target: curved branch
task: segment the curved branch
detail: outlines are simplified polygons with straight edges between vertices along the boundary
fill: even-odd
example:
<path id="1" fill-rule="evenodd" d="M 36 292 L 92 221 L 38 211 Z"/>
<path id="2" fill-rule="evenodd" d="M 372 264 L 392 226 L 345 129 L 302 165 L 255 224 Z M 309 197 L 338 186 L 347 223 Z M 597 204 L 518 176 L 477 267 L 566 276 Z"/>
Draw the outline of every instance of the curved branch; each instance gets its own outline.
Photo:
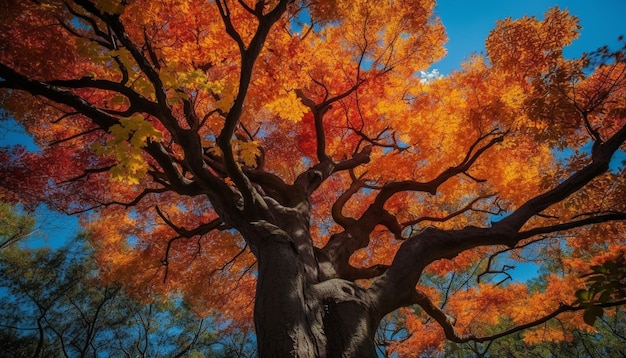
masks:
<path id="1" fill-rule="evenodd" d="M 155 209 L 160 218 L 182 238 L 190 238 L 198 235 L 202 235 L 206 234 L 211 231 L 225 228 L 224 227 L 223 222 L 221 218 L 214 219 L 208 223 L 202 224 L 197 227 L 193 229 L 188 229 L 176 225 L 170 220 L 165 215 L 158 206 L 155 206 Z"/>
<path id="2" fill-rule="evenodd" d="M 20 74 L 11 68 L 0 62 L 0 77 L 5 80 L 0 83 L 0 87 L 17 89 L 26 91 L 35 96 L 42 96 L 57 103 L 69 106 L 84 115 L 90 118 L 99 126 L 104 130 L 108 130 L 112 126 L 119 123 L 118 119 L 90 103 L 81 97 L 70 92 L 44 82 L 34 80 Z"/>
<path id="3" fill-rule="evenodd" d="M 494 340 L 520 331 L 534 327 L 544 323 L 556 317 L 560 314 L 566 312 L 573 312 L 586 309 L 589 306 L 575 306 L 562 304 L 555 310 L 549 314 L 527 323 L 490 336 L 476 336 L 472 334 L 460 335 L 456 332 L 454 325 L 454 319 L 446 314 L 429 299 L 423 292 L 416 290 L 413 294 L 413 303 L 417 304 L 443 328 L 446 338 L 451 341 L 457 343 L 463 343 L 471 341 L 478 342 L 485 342 Z M 619 301 L 593 305 L 597 307 L 607 308 L 626 305 L 626 299 Z"/>
<path id="4" fill-rule="evenodd" d="M 92 88 L 116 92 L 123 95 L 128 98 L 131 104 L 129 109 L 132 108 L 137 108 L 135 112 L 144 112 L 149 113 L 156 117 L 159 115 L 158 108 L 156 104 L 123 84 L 124 83 L 115 82 L 103 79 L 94 79 L 91 77 L 83 77 L 83 78 L 71 80 L 56 80 L 45 82 L 46 84 L 57 87 L 74 88 Z"/>
<path id="5" fill-rule="evenodd" d="M 474 204 L 481 200 L 490 198 L 495 196 L 495 194 L 480 196 L 476 198 L 462 208 L 444 217 L 440 217 L 424 216 L 416 219 L 401 223 L 402 227 L 405 227 L 417 224 L 424 221 L 439 222 L 445 222 L 466 212 L 474 210 L 473 208 Z"/>
<path id="6" fill-rule="evenodd" d="M 236 42 L 239 48 L 242 53 L 247 49 L 240 35 L 236 30 L 233 25 L 230 19 L 230 11 L 228 7 L 227 2 L 222 0 L 215 1 L 218 8 L 220 15 L 225 26 L 226 31 L 229 36 Z"/>
<path id="7" fill-rule="evenodd" d="M 360 180 L 354 180 L 351 184 L 349 188 L 340 195 L 335 201 L 332 206 L 331 213 L 334 221 L 339 225 L 345 228 L 356 223 L 356 219 L 350 217 L 346 217 L 342 212 L 344 207 L 351 197 L 359 191 L 363 186 L 363 182 Z"/>
<path id="8" fill-rule="evenodd" d="M 449 168 L 441 173 L 435 178 L 427 182 L 405 181 L 386 184 L 378 195 L 375 201 L 375 205 L 382 207 L 387 200 L 397 193 L 404 191 L 417 191 L 426 192 L 435 195 L 439 186 L 451 178 L 459 174 L 466 172 L 483 153 L 496 144 L 502 142 L 507 132 L 496 135 L 495 129 L 488 134 L 480 137 L 475 141 L 469 149 L 464 159 L 458 165 Z M 479 148 L 475 150 L 478 144 L 490 136 L 494 136 L 490 141 Z"/>

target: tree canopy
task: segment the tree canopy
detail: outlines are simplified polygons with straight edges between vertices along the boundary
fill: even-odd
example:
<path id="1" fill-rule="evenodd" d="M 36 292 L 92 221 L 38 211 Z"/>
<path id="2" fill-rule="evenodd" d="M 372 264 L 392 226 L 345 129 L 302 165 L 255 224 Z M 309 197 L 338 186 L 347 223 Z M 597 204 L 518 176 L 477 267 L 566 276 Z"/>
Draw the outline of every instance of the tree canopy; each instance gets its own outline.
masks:
<path id="1" fill-rule="evenodd" d="M 575 59 L 564 58 L 562 49 L 576 39 L 581 29 L 575 16 L 556 7 L 539 17 L 500 20 L 486 40 L 486 54 L 471 57 L 460 70 L 431 81 L 418 75 L 445 54 L 445 29 L 434 13 L 435 1 L 209 0 L 48 0 L 8 2 L 0 23 L 0 106 L 29 132 L 42 150 L 30 153 L 20 146 L 1 150 L 1 198 L 28 207 L 44 203 L 64 212 L 79 214 L 93 247 L 101 281 L 121 284 L 129 295 L 144 302 L 176 291 L 199 317 L 211 316 L 219 328 L 255 329 L 260 356 L 376 356 L 376 347 L 399 354 L 441 351 L 447 339 L 453 342 L 488 342 L 520 331 L 526 343 L 572 340 L 571 329 L 594 331 L 594 322 L 626 302 L 624 270 L 626 203 L 626 166 L 611 159 L 626 148 L 626 48 L 598 50 Z M 534 263 L 544 274 L 538 287 L 505 279 L 517 263 Z"/>

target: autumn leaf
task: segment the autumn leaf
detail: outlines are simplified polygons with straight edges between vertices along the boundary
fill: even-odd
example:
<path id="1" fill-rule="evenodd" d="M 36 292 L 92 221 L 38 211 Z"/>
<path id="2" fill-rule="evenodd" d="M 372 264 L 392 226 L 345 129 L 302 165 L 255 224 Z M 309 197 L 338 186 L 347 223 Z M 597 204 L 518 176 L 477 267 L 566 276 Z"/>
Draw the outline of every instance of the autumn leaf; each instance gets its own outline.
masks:
<path id="1" fill-rule="evenodd" d="M 145 175 L 148 169 L 142 154 L 142 149 L 147 145 L 148 141 L 155 142 L 162 142 L 162 133 L 156 129 L 141 115 L 132 116 L 120 119 L 120 123 L 111 127 L 110 131 L 112 138 L 103 145 L 97 142 L 92 145 L 92 148 L 96 154 L 111 156 L 117 160 L 117 164 L 111 170 L 111 176 L 113 180 L 122 181 L 132 184 L 138 184 L 140 179 Z"/>
<path id="2" fill-rule="evenodd" d="M 296 95 L 295 91 L 288 91 L 280 90 L 276 99 L 276 100 L 265 105 L 265 108 L 273 112 L 281 118 L 295 123 L 300 122 L 304 114 L 308 112 L 309 110 Z"/>

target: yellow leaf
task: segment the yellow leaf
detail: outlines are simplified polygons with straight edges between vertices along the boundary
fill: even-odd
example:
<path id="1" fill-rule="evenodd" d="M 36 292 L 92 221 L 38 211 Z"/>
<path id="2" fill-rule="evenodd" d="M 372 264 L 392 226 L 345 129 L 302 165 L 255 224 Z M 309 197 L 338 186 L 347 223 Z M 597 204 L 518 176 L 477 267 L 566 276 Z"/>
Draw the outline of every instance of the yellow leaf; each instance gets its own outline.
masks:
<path id="1" fill-rule="evenodd" d="M 256 164 L 256 156 L 260 155 L 259 144 L 257 141 L 243 142 L 239 141 L 238 145 L 239 147 L 239 154 L 240 158 L 246 166 L 251 166 Z"/>
<path id="2" fill-rule="evenodd" d="M 138 184 L 140 178 L 147 174 L 148 166 L 143 159 L 142 150 L 147 144 L 148 140 L 159 142 L 162 140 L 162 134 L 159 130 L 155 129 L 149 121 L 146 121 L 142 115 L 138 114 L 133 116 L 120 119 L 120 124 L 112 126 L 110 129 L 111 138 L 103 145 L 96 142 L 91 147 L 94 152 L 99 155 L 107 155 L 113 157 L 117 160 L 117 164 L 110 170 L 111 180 L 126 182 L 130 184 Z"/>
<path id="3" fill-rule="evenodd" d="M 303 115 L 309 111 L 309 108 L 305 106 L 297 96 L 294 91 L 288 91 L 281 90 L 278 97 L 272 102 L 265 105 L 265 108 L 277 114 L 281 118 L 297 123 L 302 119 Z"/>

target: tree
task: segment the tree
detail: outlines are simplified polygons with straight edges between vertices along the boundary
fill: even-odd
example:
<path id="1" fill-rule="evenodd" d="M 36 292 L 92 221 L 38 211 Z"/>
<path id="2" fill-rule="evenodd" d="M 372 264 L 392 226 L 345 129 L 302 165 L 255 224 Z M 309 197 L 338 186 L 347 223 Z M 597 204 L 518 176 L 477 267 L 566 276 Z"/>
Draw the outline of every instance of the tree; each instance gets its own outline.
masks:
<path id="1" fill-rule="evenodd" d="M 542 331 L 526 331 L 527 340 L 563 340 L 568 338 L 543 324 L 556 317 L 571 327 L 586 327 L 581 312 L 592 307 L 606 308 L 624 304 L 623 296 L 613 295 L 604 301 L 576 301 L 575 289 L 586 289 L 583 272 L 624 255 L 625 175 L 611 159 L 624 148 L 626 69 L 623 52 L 604 49 L 578 59 L 564 59 L 561 50 L 576 38 L 580 29 L 574 15 L 554 7 L 541 19 L 530 17 L 500 21 L 487 39 L 487 56 L 474 56 L 461 70 L 436 81 L 420 80 L 419 73 L 444 54 L 445 28 L 433 14 L 434 1 L 184 1 L 53 0 L 13 3 L 1 23 L 0 82 L 2 107 L 31 133 L 43 152 L 3 151 L 4 194 L 28 205 L 42 201 L 67 212 L 84 214 L 104 280 L 122 282 L 130 294 L 141 298 L 179 290 L 199 315 L 214 315 L 219 326 L 248 329 L 253 315 L 259 356 L 376 356 L 376 342 L 398 354 L 442 350 L 444 337 L 453 342 L 484 342 L 540 325 Z M 520 283 L 497 284 L 494 274 L 508 274 L 509 263 L 530 260 L 540 265 L 548 258 L 557 263 L 544 290 L 534 291 Z M 381 320 L 396 328 L 376 336 Z M 487 330 L 500 321 L 507 322 L 496 334 Z"/>
<path id="2" fill-rule="evenodd" d="M 6 203 L 0 201 L 0 250 L 4 250 L 16 244 L 30 235 L 34 229 L 34 220 L 27 215 L 20 214 L 16 208 Z"/>
<path id="3" fill-rule="evenodd" d="M 0 310 L 0 329 L 2 354 L 7 357 L 91 357 L 104 356 L 127 357 L 157 357 L 161 356 L 192 357 L 194 353 L 207 357 L 223 356 L 231 350 L 230 337 L 216 337 L 209 318 L 200 318 L 190 312 L 189 307 L 175 297 L 159 298 L 143 304 L 129 297 L 119 284 L 101 282 L 98 277 L 92 250 L 82 235 L 69 242 L 69 246 L 56 249 L 44 248 L 34 249 L 15 245 L 0 251 L 0 286 L 3 290 L 3 304 Z"/>

